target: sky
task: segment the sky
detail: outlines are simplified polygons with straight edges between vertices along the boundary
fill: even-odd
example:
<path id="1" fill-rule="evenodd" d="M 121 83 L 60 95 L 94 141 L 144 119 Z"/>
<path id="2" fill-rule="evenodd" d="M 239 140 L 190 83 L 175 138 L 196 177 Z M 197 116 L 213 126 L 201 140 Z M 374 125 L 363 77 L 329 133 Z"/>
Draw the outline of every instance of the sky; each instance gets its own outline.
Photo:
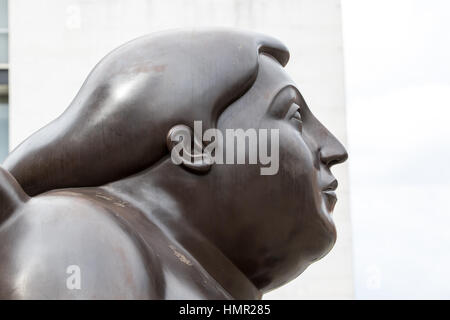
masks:
<path id="1" fill-rule="evenodd" d="M 342 0 L 344 56 L 345 60 L 349 164 L 350 171 L 351 205 L 354 247 L 354 262 L 356 298 L 410 299 L 419 298 L 450 298 L 450 172 L 449 167 L 450 161 L 450 0 Z"/>

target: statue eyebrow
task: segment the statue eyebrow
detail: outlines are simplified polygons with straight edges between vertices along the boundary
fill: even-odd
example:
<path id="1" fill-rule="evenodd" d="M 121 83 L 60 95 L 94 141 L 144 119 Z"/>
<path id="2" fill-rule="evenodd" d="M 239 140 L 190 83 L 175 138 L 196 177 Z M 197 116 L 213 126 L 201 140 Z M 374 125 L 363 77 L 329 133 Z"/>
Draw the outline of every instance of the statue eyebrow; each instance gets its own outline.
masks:
<path id="1" fill-rule="evenodd" d="M 295 103 L 302 107 L 301 101 L 302 101 L 300 93 L 296 87 L 290 84 L 281 88 L 275 95 L 272 100 L 270 104 L 269 111 L 274 115 L 280 117 L 284 117 L 288 111 L 290 106 L 287 102 Z M 284 101 L 286 103 L 278 103 L 282 94 L 287 91 L 290 91 L 295 94 Z"/>

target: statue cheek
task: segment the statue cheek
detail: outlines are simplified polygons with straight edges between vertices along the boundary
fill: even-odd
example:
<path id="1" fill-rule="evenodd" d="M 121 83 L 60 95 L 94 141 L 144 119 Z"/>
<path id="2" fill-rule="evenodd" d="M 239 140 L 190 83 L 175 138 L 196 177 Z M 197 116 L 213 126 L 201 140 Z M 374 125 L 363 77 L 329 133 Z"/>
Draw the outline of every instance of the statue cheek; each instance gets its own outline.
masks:
<path id="1" fill-rule="evenodd" d="M 292 177 L 295 181 L 301 177 L 306 176 L 317 175 L 318 171 L 315 165 L 314 156 L 310 150 L 307 145 L 303 140 L 298 138 L 294 139 L 291 137 L 284 137 L 280 136 L 279 160 L 280 162 L 280 171 L 284 172 Z"/>

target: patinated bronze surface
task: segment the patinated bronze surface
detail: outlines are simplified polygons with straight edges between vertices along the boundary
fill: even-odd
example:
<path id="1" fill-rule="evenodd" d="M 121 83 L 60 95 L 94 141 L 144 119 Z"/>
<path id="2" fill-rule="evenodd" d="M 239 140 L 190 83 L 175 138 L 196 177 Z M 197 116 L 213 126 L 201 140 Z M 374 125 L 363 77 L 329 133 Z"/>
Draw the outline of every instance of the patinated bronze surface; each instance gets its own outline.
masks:
<path id="1" fill-rule="evenodd" d="M 336 200 L 334 192 L 338 184 L 330 171 L 331 166 L 347 159 L 346 150 L 312 114 L 294 83 L 284 69 L 289 57 L 286 47 L 277 40 L 263 35 L 231 30 L 162 32 L 134 40 L 109 53 L 94 69 L 71 104 L 61 116 L 31 136 L 12 152 L 2 165 L 0 183 L 0 297 L 11 299 L 47 298 L 54 299 L 255 299 L 295 278 L 309 265 L 326 254 L 336 242 L 336 232 L 331 215 Z M 200 163 L 174 165 L 169 152 L 173 146 L 166 138 L 181 125 L 191 128 L 195 120 L 203 122 L 203 128 L 234 129 L 262 128 L 279 130 L 279 172 L 273 175 L 261 175 L 258 165 L 210 165 L 206 168 Z M 67 284 L 71 266 L 78 268 L 80 284 L 74 288 Z"/>

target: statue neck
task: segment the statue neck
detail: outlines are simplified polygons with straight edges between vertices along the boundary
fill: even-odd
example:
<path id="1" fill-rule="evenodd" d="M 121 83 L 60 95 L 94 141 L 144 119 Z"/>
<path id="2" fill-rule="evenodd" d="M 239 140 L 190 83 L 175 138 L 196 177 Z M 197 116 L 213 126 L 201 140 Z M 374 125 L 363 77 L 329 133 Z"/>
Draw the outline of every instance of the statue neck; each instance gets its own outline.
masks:
<path id="1" fill-rule="evenodd" d="M 237 299 L 261 299 L 262 293 L 255 286 L 205 234 L 209 234 L 197 226 L 208 226 L 199 222 L 198 220 L 214 213 L 212 209 L 202 207 L 203 199 L 207 194 L 208 186 L 203 187 L 198 183 L 198 179 L 204 179 L 204 176 L 200 177 L 172 164 L 168 157 L 151 168 L 132 176 L 107 185 L 102 188 L 138 208 L 170 238 L 174 240 L 195 258 L 210 275 L 232 296 Z M 189 186 L 197 186 L 193 189 L 184 189 Z"/>

